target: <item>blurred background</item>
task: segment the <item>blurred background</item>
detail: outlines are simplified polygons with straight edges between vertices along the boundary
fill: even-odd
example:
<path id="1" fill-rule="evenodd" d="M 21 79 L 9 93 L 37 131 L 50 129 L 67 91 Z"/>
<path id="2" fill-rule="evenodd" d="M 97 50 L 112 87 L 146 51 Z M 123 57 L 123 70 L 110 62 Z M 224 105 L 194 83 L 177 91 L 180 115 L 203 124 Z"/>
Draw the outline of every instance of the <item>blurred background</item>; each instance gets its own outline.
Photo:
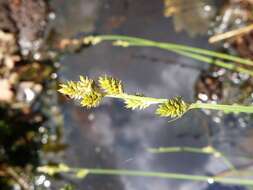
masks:
<path id="1" fill-rule="evenodd" d="M 253 2 L 249 0 L 123 0 L 74 0 L 70 1 L 52 0 L 0 0 L 0 150 L 0 189 L 26 189 L 44 189 L 133 190 L 143 189 L 148 190 L 156 189 L 163 190 L 227 190 L 234 189 L 243 190 L 252 188 L 248 187 L 215 183 L 213 181 L 201 182 L 152 178 L 116 176 L 101 176 L 89 175 L 82 180 L 66 174 L 60 174 L 53 177 L 37 172 L 36 167 L 43 165 L 64 163 L 72 167 L 133 169 L 138 170 L 180 173 L 194 175 L 216 176 L 231 175 L 231 168 L 222 158 L 207 154 L 200 154 L 185 152 L 178 152 L 163 154 L 152 154 L 146 149 L 156 147 L 193 147 L 197 148 L 212 147 L 222 153 L 233 167 L 241 171 L 241 177 L 252 178 L 251 168 L 253 163 L 253 117 L 248 114 L 227 114 L 215 111 L 191 111 L 177 121 L 168 123 L 167 119 L 155 117 L 153 108 L 132 111 L 126 109 L 121 101 L 114 99 L 107 99 L 97 108 L 88 110 L 58 93 L 59 82 L 78 79 L 80 74 L 94 78 L 105 74 L 113 76 L 122 80 L 127 92 L 139 92 L 151 97 L 169 98 L 180 95 L 188 102 L 200 101 L 205 102 L 253 104 L 253 79 L 249 75 L 233 72 L 159 49 L 135 47 L 125 48 L 114 47 L 109 43 L 103 43 L 96 46 L 84 46 L 78 43 L 70 47 L 60 46 L 63 39 L 79 39 L 90 34 L 120 34 L 139 37 L 157 41 L 177 43 L 231 54 L 253 59 L 253 34 L 250 30 L 219 41 L 218 35 L 252 25 Z"/>

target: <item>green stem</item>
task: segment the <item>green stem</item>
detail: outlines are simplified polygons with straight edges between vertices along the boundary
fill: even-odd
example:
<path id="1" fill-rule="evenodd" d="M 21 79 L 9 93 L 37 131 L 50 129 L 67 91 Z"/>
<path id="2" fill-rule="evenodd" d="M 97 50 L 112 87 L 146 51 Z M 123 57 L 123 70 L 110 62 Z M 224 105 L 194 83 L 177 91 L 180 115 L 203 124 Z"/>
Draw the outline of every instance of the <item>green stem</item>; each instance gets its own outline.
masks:
<path id="1" fill-rule="evenodd" d="M 89 172 L 89 174 L 100 175 L 119 175 L 130 176 L 149 177 L 153 177 L 169 179 L 184 180 L 196 181 L 209 182 L 218 182 L 226 184 L 236 185 L 240 185 L 253 186 L 253 180 L 247 179 L 230 178 L 216 177 L 211 177 L 198 175 L 182 174 L 175 173 L 161 172 L 152 172 L 133 170 L 129 170 L 109 169 L 87 169 Z"/>
<path id="2" fill-rule="evenodd" d="M 130 99 L 135 100 L 142 101 L 150 105 L 153 104 L 159 104 L 164 103 L 168 101 L 168 99 L 163 99 L 148 97 L 134 95 L 130 95 L 125 93 L 124 94 L 112 95 L 106 95 L 106 97 L 121 99 Z"/>
<path id="3" fill-rule="evenodd" d="M 212 58 L 198 54 L 185 51 L 175 48 L 170 48 L 167 46 L 160 46 L 159 48 L 167 50 L 178 54 L 184 56 L 206 63 L 215 65 L 229 70 L 236 71 L 238 72 L 247 74 L 253 76 L 253 71 L 244 68 L 236 65 L 235 64 L 227 63 L 223 61 L 219 60 L 215 60 Z M 135 42 L 131 42 L 130 46 L 146 46 L 144 45 L 139 43 L 139 44 Z M 151 47 L 150 45 L 149 47 Z"/>
<path id="4" fill-rule="evenodd" d="M 253 61 L 252 61 L 248 59 L 244 59 L 239 57 L 213 51 L 199 48 L 183 45 L 176 44 L 172 43 L 166 43 L 158 42 L 150 40 L 140 38 L 121 35 L 100 35 L 102 36 L 97 36 L 99 37 L 103 40 L 122 40 L 130 42 L 138 43 L 147 46 L 153 46 L 164 49 L 168 49 L 172 50 L 174 49 L 191 52 L 193 53 L 205 55 L 221 59 L 231 61 L 237 62 L 242 64 L 249 65 L 253 66 Z"/>
<path id="5" fill-rule="evenodd" d="M 190 106 L 188 110 L 193 109 L 205 109 L 218 110 L 226 112 L 241 113 L 253 113 L 253 106 L 234 105 L 213 104 L 211 103 L 199 103 L 198 102 L 190 104 Z M 124 94 L 112 95 L 106 95 L 106 97 L 121 99 L 130 99 L 142 101 L 150 105 L 155 104 L 160 104 L 164 103 L 168 101 L 168 99 L 163 99 L 148 97 L 146 97 L 134 95 L 125 94 L 124 92 Z"/>
<path id="6" fill-rule="evenodd" d="M 237 185 L 253 186 L 253 180 L 249 179 L 220 177 L 216 176 L 212 177 L 199 175 L 184 174 L 167 172 L 153 172 L 136 170 L 118 169 L 111 169 L 89 168 L 71 168 L 64 164 L 60 164 L 57 166 L 42 166 L 37 168 L 37 171 L 43 173 L 50 175 L 53 175 L 61 173 L 70 173 L 75 174 L 79 178 L 83 178 L 88 175 L 90 174 L 95 175 L 114 175 L 141 177 L 152 177 L 169 179 L 182 180 L 198 181 L 203 182 L 207 182 L 212 183 L 217 182 L 226 184 Z M 81 171 L 81 176 L 80 174 Z"/>
<path id="7" fill-rule="evenodd" d="M 167 43 L 159 43 L 158 41 L 157 47 L 164 48 L 172 48 L 180 50 L 192 52 L 193 53 L 205 55 L 221 59 L 236 62 L 241 63 L 241 64 L 253 66 L 253 61 L 251 61 L 251 60 L 238 57 L 223 53 L 221 53 L 209 50 L 199 48 L 191 47 L 183 45 Z"/>
<path id="8" fill-rule="evenodd" d="M 242 67 L 239 67 L 233 64 L 222 62 L 224 61 L 218 60 L 214 60 L 211 58 L 204 56 L 196 54 L 193 54 L 191 53 L 178 50 L 174 50 L 176 49 L 172 50 L 169 50 L 176 53 L 178 53 L 177 54 L 192 58 L 193 59 L 204 62 L 211 64 L 213 64 L 220 67 L 226 68 L 226 69 L 235 71 L 251 75 L 252 77 L 253 75 L 253 71 L 246 69 Z"/>
<path id="9" fill-rule="evenodd" d="M 212 58 L 216 58 L 225 60 L 239 63 L 241 64 L 253 66 L 253 61 L 230 55 L 213 51 L 204 49 L 187 46 L 170 43 L 162 43 L 144 39 L 140 38 L 126 36 L 120 35 L 102 35 L 97 37 L 101 39 L 101 41 L 109 41 L 120 40 L 128 42 L 130 46 L 156 47 L 162 49 L 163 49 L 185 56 L 192 58 L 196 60 L 219 66 L 227 69 L 232 70 L 243 73 L 253 76 L 253 71 L 249 69 L 246 69 L 240 66 L 236 66 L 235 64 L 227 63 L 223 61 L 219 60 L 215 60 Z M 206 57 L 209 56 L 211 57 Z"/>
<path id="10" fill-rule="evenodd" d="M 198 103 L 192 103 L 189 108 L 190 109 L 205 109 L 218 110 L 226 112 L 241 113 L 239 112 L 248 113 L 253 113 L 253 106 L 249 106 L 235 105 L 224 105 L 220 104 L 204 103 L 200 103 L 196 102 Z"/>
<path id="11" fill-rule="evenodd" d="M 213 152 L 209 152 L 203 151 L 203 149 L 202 148 L 186 147 L 160 147 L 158 148 L 148 148 L 147 150 L 148 152 L 157 154 L 158 153 L 166 153 L 183 152 L 198 153 L 205 154 L 213 154 Z"/>
<path id="12" fill-rule="evenodd" d="M 237 172 L 237 169 L 235 167 L 223 153 L 219 152 L 221 155 L 221 159 L 222 157 L 223 161 L 230 170 L 233 171 Z"/>
<path id="13" fill-rule="evenodd" d="M 151 148 L 147 148 L 148 152 L 157 154 L 162 153 L 167 153 L 184 152 L 196 153 L 205 154 L 209 154 L 215 156 L 213 157 L 222 158 L 223 160 L 223 161 L 229 169 L 235 171 L 236 169 L 234 166 L 223 153 L 217 150 L 211 146 L 209 147 L 210 146 L 202 148 L 186 147 L 167 147 Z"/>

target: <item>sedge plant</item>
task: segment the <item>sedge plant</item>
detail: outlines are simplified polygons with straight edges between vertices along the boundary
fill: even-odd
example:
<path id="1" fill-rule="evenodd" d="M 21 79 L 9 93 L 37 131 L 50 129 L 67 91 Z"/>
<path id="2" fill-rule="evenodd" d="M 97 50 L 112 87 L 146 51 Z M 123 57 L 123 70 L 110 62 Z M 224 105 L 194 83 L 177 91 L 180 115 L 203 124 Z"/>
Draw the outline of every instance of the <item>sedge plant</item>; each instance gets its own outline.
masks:
<path id="1" fill-rule="evenodd" d="M 209 145 L 202 148 L 191 147 L 185 146 L 181 147 L 177 146 L 171 147 L 166 147 L 152 148 L 148 148 L 147 151 L 154 154 L 172 153 L 176 153 L 185 152 L 202 154 L 211 155 L 215 157 L 215 158 L 219 158 L 223 160 L 224 164 L 227 166 L 230 171 L 237 171 L 235 167 L 229 160 L 225 155 L 225 154 L 219 151 L 212 146 Z"/>
<path id="2" fill-rule="evenodd" d="M 199 182 L 215 183 L 213 182 L 233 185 L 242 185 L 246 186 L 251 187 L 253 186 L 253 180 L 249 179 L 245 179 L 232 177 L 227 177 L 211 176 L 213 177 L 200 175 L 184 174 L 168 172 L 159 172 L 149 171 L 131 170 L 125 169 L 95 168 L 74 168 L 70 167 L 65 164 L 62 163 L 58 165 L 47 165 L 41 166 L 37 168 L 37 171 L 52 176 L 59 174 L 66 173 L 74 175 L 77 178 L 84 178 L 88 175 L 104 175 L 109 176 L 107 175 L 116 176 L 121 176 L 144 177 L 148 177 L 164 179 L 187 180 Z"/>
<path id="3" fill-rule="evenodd" d="M 250 59 L 246 59 L 231 55 L 210 50 L 183 45 L 179 44 L 171 43 L 167 43 L 154 41 L 141 38 L 127 36 L 121 35 L 100 35 L 98 36 L 89 36 L 82 39 L 82 43 L 95 45 L 100 43 L 104 41 L 112 41 L 114 46 L 127 47 L 137 46 L 140 47 L 153 47 L 162 49 L 184 56 L 206 63 L 215 65 L 219 67 L 225 68 L 225 69 L 246 74 L 253 76 L 253 63 Z"/>
<path id="4" fill-rule="evenodd" d="M 86 77 L 80 76 L 80 81 L 68 81 L 65 83 L 60 84 L 59 92 L 79 102 L 83 107 L 92 108 L 99 106 L 104 98 L 110 98 L 122 100 L 125 104 L 125 108 L 134 110 L 137 109 L 143 110 L 151 106 L 157 106 L 155 114 L 161 117 L 168 117 L 174 119 L 180 118 L 189 111 L 195 109 L 208 109 L 227 112 L 225 113 L 253 113 L 253 106 L 249 105 L 236 105 L 238 104 L 229 105 L 208 103 L 192 102 L 187 102 L 182 99 L 182 97 L 162 98 L 155 98 L 137 94 L 130 94 L 125 91 L 122 81 L 109 76 L 101 76 L 96 80 Z M 113 45 L 124 47 L 134 46 L 151 47 L 155 47 L 163 49 L 204 62 L 222 67 L 231 70 L 247 74 L 253 77 L 253 71 L 247 68 L 249 66 L 253 66 L 253 61 L 244 59 L 238 57 L 203 49 L 169 43 L 162 43 L 140 38 L 118 35 L 103 35 L 101 36 L 91 36 L 83 39 L 83 43 L 95 45 L 103 41 L 113 41 Z M 249 179 L 233 178 L 222 177 L 216 176 L 212 177 L 199 175 L 184 174 L 164 172 L 145 171 L 121 169 L 89 168 L 72 168 L 64 164 L 51 166 L 47 165 L 39 167 L 37 171 L 51 175 L 62 173 L 69 173 L 73 174 L 78 178 L 83 178 L 89 175 L 119 175 L 141 177 L 155 177 L 169 179 L 186 180 L 208 182 L 212 183 L 215 182 L 238 185 L 253 186 L 253 180 Z M 229 169 L 237 172 L 236 168 L 233 165 L 225 156 L 225 155 L 212 147 L 208 146 L 203 148 L 181 147 L 170 147 L 150 148 L 147 150 L 151 153 L 158 153 L 181 152 L 185 151 L 194 153 L 209 154 L 222 159 Z M 240 65 L 232 64 L 234 62 L 238 63 Z"/>
<path id="5" fill-rule="evenodd" d="M 73 81 L 69 81 L 65 83 L 60 85 L 59 92 L 72 98 L 80 102 L 81 106 L 89 108 L 97 107 L 101 102 L 105 98 L 113 98 L 122 100 L 125 104 L 125 107 L 132 110 L 137 109 L 145 109 L 153 105 L 157 105 L 157 110 L 156 108 L 155 114 L 161 117 L 169 117 L 175 119 L 182 117 L 184 114 L 190 110 L 197 109 L 205 109 L 218 110 L 226 112 L 237 113 L 253 113 L 253 106 L 237 105 L 228 105 L 208 103 L 204 103 L 196 102 L 190 103 L 183 100 L 182 97 L 175 97 L 167 99 L 148 97 L 143 95 L 137 94 L 129 94 L 125 92 L 123 86 L 122 81 L 109 76 L 102 76 L 96 81 L 87 77 L 80 76 L 80 80 L 75 82 Z"/>

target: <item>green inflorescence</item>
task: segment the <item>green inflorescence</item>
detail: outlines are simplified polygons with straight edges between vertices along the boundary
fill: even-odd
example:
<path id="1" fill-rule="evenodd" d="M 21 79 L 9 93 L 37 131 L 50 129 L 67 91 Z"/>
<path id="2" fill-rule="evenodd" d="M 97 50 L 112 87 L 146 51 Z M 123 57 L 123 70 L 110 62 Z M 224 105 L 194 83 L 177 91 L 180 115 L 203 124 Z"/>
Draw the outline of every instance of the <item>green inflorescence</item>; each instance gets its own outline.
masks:
<path id="1" fill-rule="evenodd" d="M 90 93 L 86 94 L 82 97 L 81 104 L 84 108 L 85 107 L 89 108 L 96 107 L 100 104 L 101 100 L 102 102 L 103 94 L 97 91 L 93 91 Z"/>
<path id="2" fill-rule="evenodd" d="M 124 101 L 126 108 L 134 110 L 135 109 L 139 109 L 141 110 L 147 108 L 152 105 L 156 104 L 158 107 L 155 112 L 158 116 L 163 117 L 178 118 L 183 116 L 188 110 L 195 109 L 203 109 L 220 110 L 225 112 L 240 113 L 240 112 L 247 113 L 253 113 L 253 106 L 235 105 L 228 105 L 205 103 L 187 103 L 180 97 L 176 97 L 169 99 L 164 99 L 148 97 L 141 95 L 133 94 L 135 95 L 128 94 L 124 92 L 123 86 L 121 81 L 109 76 L 99 77 L 98 81 L 95 81 L 86 77 L 81 76 L 79 81 L 75 82 L 74 81 L 70 81 L 60 85 L 59 92 L 63 94 L 68 96 L 73 99 L 78 100 L 83 107 L 90 108 L 97 107 L 101 102 L 104 97 L 120 99 Z"/>
<path id="3" fill-rule="evenodd" d="M 98 77 L 98 84 L 93 80 L 86 77 L 81 76 L 79 81 L 75 82 L 74 81 L 70 81 L 60 85 L 59 92 L 70 97 L 71 98 L 80 101 L 81 106 L 88 108 L 97 107 L 102 101 L 103 97 L 117 98 L 123 100 L 126 106 L 125 107 L 132 110 L 137 109 L 144 109 L 148 107 L 153 104 L 160 104 L 160 105 L 156 112 L 159 116 L 166 117 L 171 117 L 173 118 L 182 116 L 186 112 L 188 107 L 186 103 L 182 99 L 178 98 L 168 99 L 158 99 L 154 98 L 146 97 L 142 95 L 130 95 L 124 92 L 123 86 L 121 81 L 109 76 Z"/>
<path id="4" fill-rule="evenodd" d="M 126 99 L 124 100 L 125 106 L 126 108 L 134 110 L 137 109 L 141 109 L 141 110 L 146 108 L 150 106 L 151 105 L 147 102 L 140 99 L 141 100 L 131 99 Z"/>
<path id="5" fill-rule="evenodd" d="M 60 87 L 61 87 L 58 91 L 63 94 L 68 95 L 70 98 L 75 99 L 80 99 L 87 94 L 93 91 L 93 89 L 94 81 L 90 79 L 87 77 L 83 78 L 85 77 L 80 76 L 80 81 L 76 82 L 72 81 L 69 81 L 65 84 L 61 84 Z"/>
<path id="6" fill-rule="evenodd" d="M 108 76 L 102 76 L 104 77 L 99 77 L 99 87 L 104 90 L 103 91 L 109 95 L 116 95 L 125 93 L 123 91 L 123 87 L 121 81 L 118 80 Z"/>
<path id="7" fill-rule="evenodd" d="M 92 79 L 87 78 L 89 77 L 84 77 L 80 76 L 80 80 L 76 82 L 72 81 L 70 81 L 65 84 L 61 84 L 60 87 L 59 92 L 70 97 L 71 98 L 76 100 L 80 100 L 81 105 L 88 108 L 97 107 L 100 103 L 104 95 L 103 94 Z"/>
<path id="8" fill-rule="evenodd" d="M 158 106 L 160 107 L 156 110 L 156 114 L 162 117 L 171 117 L 173 118 L 182 116 L 188 109 L 189 108 L 189 104 L 185 103 L 182 99 L 181 97 L 176 97 L 172 99 L 170 99 L 166 102 Z"/>

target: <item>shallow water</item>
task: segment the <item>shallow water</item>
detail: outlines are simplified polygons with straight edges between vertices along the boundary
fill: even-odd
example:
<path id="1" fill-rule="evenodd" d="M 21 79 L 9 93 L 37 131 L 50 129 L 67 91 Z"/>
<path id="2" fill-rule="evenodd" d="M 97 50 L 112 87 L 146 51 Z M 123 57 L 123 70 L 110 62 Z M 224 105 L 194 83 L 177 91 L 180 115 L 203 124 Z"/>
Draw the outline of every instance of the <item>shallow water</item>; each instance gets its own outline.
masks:
<path id="1" fill-rule="evenodd" d="M 220 124 L 213 121 L 212 118 L 199 111 L 191 111 L 181 119 L 169 124 L 166 119 L 155 117 L 153 108 L 142 111 L 129 111 L 124 108 L 122 102 L 115 100 L 108 99 L 98 108 L 90 110 L 84 109 L 70 101 L 63 105 L 65 141 L 69 146 L 64 155 L 62 161 L 74 167 L 122 168 L 166 172 L 172 172 L 202 175 L 209 175 L 216 174 L 227 169 L 221 160 L 209 156 L 187 153 L 179 153 L 155 155 L 147 152 L 145 148 L 172 146 L 187 146 L 202 147 L 211 142 L 220 150 L 230 155 L 234 153 L 243 154 L 242 145 L 246 148 L 250 145 L 252 139 L 248 129 L 237 129 L 230 117 Z M 93 78 L 103 74 L 111 75 L 120 79 L 124 82 L 127 92 L 141 92 L 148 96 L 169 98 L 175 96 L 181 96 L 188 101 L 194 101 L 194 85 L 201 70 L 207 68 L 206 64 L 175 55 L 162 50 L 151 48 L 123 48 L 113 47 L 107 43 L 96 46 L 90 47 L 77 54 L 67 55 L 62 58 L 60 74 L 63 80 L 77 80 L 79 75 L 87 75 Z M 55 23 L 60 34 L 65 37 L 72 37 L 80 33 L 122 34 L 141 37 L 159 41 L 180 43 L 205 48 L 211 48 L 207 43 L 207 37 L 190 38 L 185 32 L 175 33 L 171 19 L 164 18 L 162 14 L 163 5 L 161 0 L 157 1 L 148 0 L 126 0 L 122 1 L 112 0 L 97 1 L 93 0 L 81 0 L 65 1 L 53 0 L 57 16 Z M 168 189 L 191 190 L 207 188 L 208 183 L 199 183 L 195 182 L 135 177 L 107 177 L 89 176 L 82 180 L 70 180 L 80 189 L 123 189 L 127 190 L 148 189 L 156 189 L 163 190 Z M 242 164 L 246 161 L 229 156 L 237 164 Z M 232 122 L 231 126 L 228 131 L 226 127 Z M 227 189 L 221 185 L 218 189 Z M 243 136 L 248 135 L 247 142 Z M 217 189 L 217 185 L 209 188 Z"/>

